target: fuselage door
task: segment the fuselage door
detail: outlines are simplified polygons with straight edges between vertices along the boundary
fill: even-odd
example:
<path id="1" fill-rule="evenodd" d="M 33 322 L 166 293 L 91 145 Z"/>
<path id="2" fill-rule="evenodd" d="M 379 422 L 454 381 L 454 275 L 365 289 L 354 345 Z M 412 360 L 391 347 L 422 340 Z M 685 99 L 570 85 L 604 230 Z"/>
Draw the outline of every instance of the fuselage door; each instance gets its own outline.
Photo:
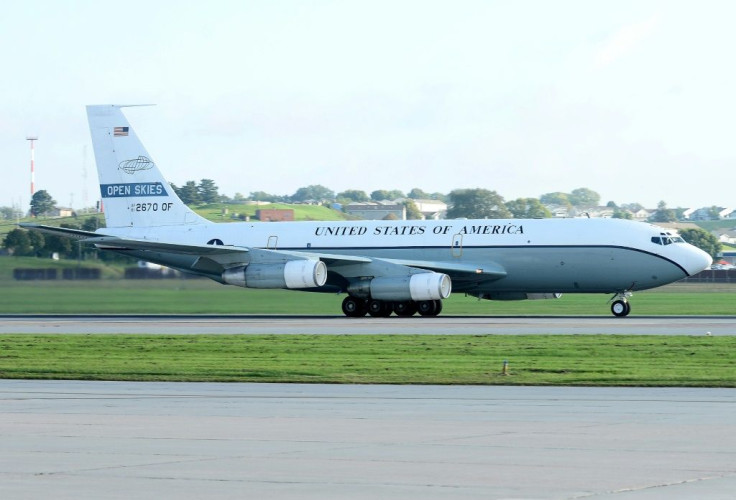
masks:
<path id="1" fill-rule="evenodd" d="M 463 234 L 455 234 L 452 239 L 451 254 L 454 257 L 462 257 L 462 246 Z"/>
<path id="2" fill-rule="evenodd" d="M 277 247 L 278 240 L 278 236 L 272 235 L 273 236 L 269 236 L 266 249 L 270 249 L 275 250 Z"/>

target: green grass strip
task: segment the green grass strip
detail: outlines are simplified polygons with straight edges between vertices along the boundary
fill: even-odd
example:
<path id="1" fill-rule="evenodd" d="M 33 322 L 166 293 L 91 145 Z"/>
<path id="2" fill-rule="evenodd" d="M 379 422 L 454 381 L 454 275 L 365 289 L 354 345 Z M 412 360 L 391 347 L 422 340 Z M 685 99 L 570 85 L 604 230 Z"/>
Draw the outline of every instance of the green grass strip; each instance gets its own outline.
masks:
<path id="1" fill-rule="evenodd" d="M 345 295 L 310 293 L 288 290 L 260 290 L 221 285 L 208 280 L 111 280 L 67 282 L 61 280 L 54 282 L 0 282 L 0 313 L 7 314 L 41 313 L 54 314 L 106 313 L 115 314 L 198 314 L 283 314 L 342 315 L 341 303 Z M 566 294 L 557 300 L 490 301 L 454 294 L 444 302 L 443 315 L 599 315 L 610 316 L 610 294 Z M 687 287 L 681 292 L 648 291 L 635 293 L 631 300 L 632 316 L 651 315 L 736 315 L 736 285 L 725 292 L 710 292 L 704 287 Z"/>
<path id="2" fill-rule="evenodd" d="M 736 387 L 736 337 L 570 335 L 488 336 L 383 335 L 326 336 L 308 335 L 43 335 L 14 334 L 0 336 L 0 378 L 159 381 L 277 382 L 296 383 L 539 385 Z M 509 361 L 509 375 L 502 374 L 503 360 Z"/>

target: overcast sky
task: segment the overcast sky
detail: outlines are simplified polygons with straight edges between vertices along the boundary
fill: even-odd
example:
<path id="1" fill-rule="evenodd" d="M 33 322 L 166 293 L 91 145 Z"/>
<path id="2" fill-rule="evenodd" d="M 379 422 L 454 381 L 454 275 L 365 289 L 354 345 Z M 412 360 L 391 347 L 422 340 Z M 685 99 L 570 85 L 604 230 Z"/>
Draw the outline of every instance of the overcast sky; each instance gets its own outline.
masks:
<path id="1" fill-rule="evenodd" d="M 718 1 L 370 1 L 51 1 L 4 3 L 0 27 L 0 107 L 0 147 L 3 153 L 0 205 L 22 204 L 25 209 L 30 199 L 29 134 L 36 135 L 36 189 L 46 189 L 61 205 L 92 206 L 100 195 L 84 105 L 156 103 L 156 107 L 127 109 L 126 115 L 168 180 L 175 184 L 211 177 L 226 195 L 259 191 L 291 195 L 301 186 L 320 183 L 334 190 L 423 189 L 430 192 L 479 187 L 498 191 L 507 200 L 587 187 L 620 204 L 634 202 L 653 208 L 662 199 L 671 207 L 736 206 L 736 67 L 734 63 L 736 2 Z"/>

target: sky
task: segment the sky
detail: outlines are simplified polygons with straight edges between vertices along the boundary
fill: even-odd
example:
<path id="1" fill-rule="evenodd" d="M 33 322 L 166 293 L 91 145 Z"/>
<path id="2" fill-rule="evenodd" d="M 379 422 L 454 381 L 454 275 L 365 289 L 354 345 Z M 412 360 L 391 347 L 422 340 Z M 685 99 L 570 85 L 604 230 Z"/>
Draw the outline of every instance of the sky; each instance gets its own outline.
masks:
<path id="1" fill-rule="evenodd" d="M 319 183 L 333 190 L 419 189 L 443 193 L 462 188 L 494 189 L 507 200 L 587 187 L 601 194 L 601 202 L 638 203 L 653 209 L 662 200 L 670 207 L 736 206 L 736 98 L 735 31 L 736 1 L 581 0 L 457 1 L 286 1 L 36 1 L 4 4 L 0 27 L 0 147 L 2 151 L 0 205 L 28 207 L 30 199 L 30 148 L 26 136 L 35 135 L 35 187 L 47 190 L 61 206 L 92 207 L 100 195 L 84 105 L 153 103 L 157 106 L 125 109 L 129 121 L 168 180 L 177 184 L 211 178 L 227 196 L 258 191 L 291 195 L 300 187 Z"/>

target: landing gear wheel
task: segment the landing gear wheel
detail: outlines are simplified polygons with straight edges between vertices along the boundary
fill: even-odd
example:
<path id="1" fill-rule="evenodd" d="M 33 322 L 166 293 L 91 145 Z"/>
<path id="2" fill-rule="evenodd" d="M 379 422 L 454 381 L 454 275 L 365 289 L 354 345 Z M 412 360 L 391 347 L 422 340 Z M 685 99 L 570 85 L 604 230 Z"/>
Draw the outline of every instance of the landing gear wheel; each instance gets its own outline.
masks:
<path id="1" fill-rule="evenodd" d="M 432 300 L 428 301 L 423 301 L 417 302 L 418 311 L 420 315 L 425 316 L 437 316 L 442 309 L 442 302 L 439 300 Z"/>
<path id="2" fill-rule="evenodd" d="M 406 301 L 404 302 L 398 302 L 394 303 L 394 311 L 397 316 L 404 317 L 409 317 L 414 315 L 417 311 L 417 304 L 412 301 Z"/>
<path id="3" fill-rule="evenodd" d="M 628 315 L 631 311 L 631 307 L 627 300 L 618 300 L 614 301 L 611 305 L 611 311 L 615 317 L 624 317 Z"/>
<path id="4" fill-rule="evenodd" d="M 373 317 L 386 317 L 390 316 L 393 311 L 393 304 L 390 302 L 386 302 L 379 300 L 370 300 L 368 303 L 368 313 Z"/>
<path id="5" fill-rule="evenodd" d="M 366 315 L 367 311 L 367 306 L 364 300 L 355 297 L 349 296 L 343 300 L 342 306 L 342 310 L 345 315 L 349 317 L 361 317 Z"/>

